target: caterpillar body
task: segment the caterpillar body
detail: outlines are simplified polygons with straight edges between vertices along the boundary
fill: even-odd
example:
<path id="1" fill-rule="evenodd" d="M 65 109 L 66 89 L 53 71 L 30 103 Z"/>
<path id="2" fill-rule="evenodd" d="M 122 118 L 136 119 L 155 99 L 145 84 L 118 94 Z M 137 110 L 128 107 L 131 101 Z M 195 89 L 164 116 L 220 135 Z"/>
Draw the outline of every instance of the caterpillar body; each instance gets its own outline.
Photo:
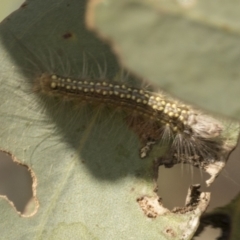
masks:
<path id="1" fill-rule="evenodd" d="M 219 121 L 207 115 L 205 115 L 191 107 L 177 101 L 162 94 L 110 81 L 90 78 L 83 78 L 75 79 L 54 74 L 43 73 L 35 80 L 34 87 L 34 92 L 56 97 L 77 103 L 84 101 L 89 104 L 96 105 L 102 104 L 114 109 L 119 107 L 128 113 L 128 124 L 138 135 L 142 144 L 140 151 L 140 157 L 144 158 L 151 152 L 152 146 L 159 142 L 165 145 L 169 148 L 165 155 L 161 158 L 164 165 L 171 166 L 180 162 L 188 162 L 201 167 L 217 161 L 225 161 L 229 150 L 229 147 L 222 135 L 223 127 Z"/>

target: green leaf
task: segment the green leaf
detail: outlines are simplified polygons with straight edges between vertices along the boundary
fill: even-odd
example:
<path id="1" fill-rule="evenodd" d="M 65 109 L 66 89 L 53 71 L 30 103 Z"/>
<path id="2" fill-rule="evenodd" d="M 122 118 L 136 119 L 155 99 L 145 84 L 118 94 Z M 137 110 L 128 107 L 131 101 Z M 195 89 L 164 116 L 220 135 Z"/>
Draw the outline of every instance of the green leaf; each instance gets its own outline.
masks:
<path id="1" fill-rule="evenodd" d="M 171 213 L 160 205 L 154 192 L 152 159 L 142 161 L 139 156 L 140 143 L 137 137 L 127 126 L 121 114 L 117 112 L 101 111 L 87 106 L 80 108 L 66 102 L 59 106 L 54 98 L 41 96 L 33 92 L 33 84 L 40 71 L 54 71 L 59 74 L 69 74 L 74 77 L 79 76 L 84 69 L 84 55 L 88 55 L 89 65 L 87 69 L 97 75 L 98 63 L 103 69 L 106 61 L 108 78 L 112 78 L 120 71 L 116 59 L 107 45 L 86 29 L 84 22 L 86 2 L 77 0 L 49 1 L 35 0 L 27 2 L 24 6 L 1 23 L 0 30 L 1 41 L 0 48 L 1 63 L 0 80 L 0 136 L 0 148 L 14 155 L 15 160 L 27 165 L 32 173 L 34 182 L 33 186 L 34 200 L 31 204 L 34 209 L 20 217 L 4 198 L 0 200 L 0 232 L 3 239 L 119 239 L 152 239 L 190 239 L 198 225 L 198 220 L 208 202 L 208 198 L 205 206 L 182 214 Z M 150 218 L 145 215 L 139 204 L 141 197 L 145 197 L 159 212 L 164 214 L 155 218 Z"/>
<path id="2" fill-rule="evenodd" d="M 240 119 L 240 106 L 239 102 L 240 84 L 239 79 L 240 75 L 239 14 L 239 2 L 222 0 L 218 1 L 176 0 L 161 1 L 131 0 L 108 0 L 96 1 L 92 0 L 88 10 L 87 21 L 89 28 L 96 30 L 101 37 L 108 40 L 124 65 L 137 74 L 142 76 L 156 84 L 163 89 L 188 102 L 207 110 Z"/>

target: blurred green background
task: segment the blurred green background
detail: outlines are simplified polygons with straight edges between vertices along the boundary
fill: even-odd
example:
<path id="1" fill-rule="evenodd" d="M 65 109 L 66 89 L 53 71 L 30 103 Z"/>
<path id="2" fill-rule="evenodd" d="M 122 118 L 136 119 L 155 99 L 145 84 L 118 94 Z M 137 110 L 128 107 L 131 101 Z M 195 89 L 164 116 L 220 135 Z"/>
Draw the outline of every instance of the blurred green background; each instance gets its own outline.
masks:
<path id="1" fill-rule="evenodd" d="M 1 0 L 0 7 L 1 5 L 0 10 L 0 21 L 1 21 L 7 16 L 11 13 L 19 8 L 24 2 L 23 0 Z"/>

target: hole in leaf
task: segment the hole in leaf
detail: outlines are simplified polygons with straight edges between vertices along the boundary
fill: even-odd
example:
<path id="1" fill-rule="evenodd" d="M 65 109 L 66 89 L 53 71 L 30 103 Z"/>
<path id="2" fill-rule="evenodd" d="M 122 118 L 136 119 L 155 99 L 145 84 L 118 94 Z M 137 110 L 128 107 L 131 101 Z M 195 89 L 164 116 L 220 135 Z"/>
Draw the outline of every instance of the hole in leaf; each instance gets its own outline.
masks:
<path id="1" fill-rule="evenodd" d="M 205 181 L 209 179 L 209 175 L 199 169 L 187 164 L 178 164 L 171 168 L 166 168 L 162 166 L 159 168 L 158 183 L 158 194 L 162 199 L 163 206 L 170 210 L 174 207 L 180 206 L 180 207 L 184 206 L 185 200 L 187 193 L 188 187 L 192 184 L 199 183 L 201 186 L 200 191 L 205 192 L 211 192 L 211 197 L 210 204 L 207 209 L 207 212 L 209 212 L 215 208 L 223 206 L 229 203 L 239 192 L 240 180 L 239 170 L 240 166 L 239 156 L 240 152 L 240 142 L 234 151 L 231 154 L 229 158 L 225 167 L 210 187 L 206 187 Z"/>
<path id="2" fill-rule="evenodd" d="M 175 207 L 184 207 L 188 189 L 192 184 L 200 184 L 201 186 L 200 191 L 204 191 L 208 192 L 209 191 L 206 186 L 205 182 L 209 177 L 209 175 L 198 169 L 187 164 L 178 164 L 171 168 L 159 167 L 158 184 L 158 194 L 162 199 L 163 206 L 171 210 Z"/>
<path id="3" fill-rule="evenodd" d="M 17 211 L 23 214 L 25 214 L 26 207 L 29 203 L 33 196 L 32 185 L 33 180 L 32 179 L 30 172 L 26 166 L 22 164 L 13 161 L 12 156 L 4 152 L 0 152 L 0 195 L 5 196 L 13 203 Z"/>

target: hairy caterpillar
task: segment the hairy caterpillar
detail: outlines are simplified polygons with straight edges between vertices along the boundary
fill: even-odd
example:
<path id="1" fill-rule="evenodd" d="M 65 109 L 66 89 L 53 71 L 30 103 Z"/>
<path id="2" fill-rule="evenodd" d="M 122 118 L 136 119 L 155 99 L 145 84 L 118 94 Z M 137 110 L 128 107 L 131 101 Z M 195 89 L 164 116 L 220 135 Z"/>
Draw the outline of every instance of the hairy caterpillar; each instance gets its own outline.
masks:
<path id="1" fill-rule="evenodd" d="M 23 46 L 24 50 L 26 50 L 34 60 L 29 62 L 38 71 L 38 75 L 34 69 L 34 82 L 30 77 L 31 91 L 40 95 L 58 99 L 54 107 L 54 111 L 58 107 L 57 103 L 72 102 L 77 106 L 83 103 L 100 109 L 104 107 L 114 112 L 119 111 L 124 112 L 124 120 L 130 128 L 136 133 L 140 140 L 141 144 L 139 158 L 144 158 L 149 155 L 154 158 L 159 165 L 171 166 L 177 163 L 190 163 L 206 170 L 209 165 L 214 164 L 214 172 L 207 171 L 213 176 L 210 181 L 211 183 L 225 164 L 229 153 L 232 149 L 234 144 L 223 134 L 225 127 L 220 121 L 172 98 L 152 88 L 145 88 L 129 81 L 122 76 L 116 76 L 116 71 L 119 67 L 113 71 L 106 72 L 107 67 L 103 72 L 99 62 L 99 58 L 94 60 L 97 64 L 97 68 L 89 68 L 85 56 L 82 59 L 78 57 L 79 53 L 74 52 L 73 56 L 77 56 L 71 61 L 66 57 L 65 53 L 60 49 L 54 52 L 49 52 L 43 56 L 40 54 L 34 54 L 27 48 Z M 152 154 L 156 148 L 164 148 L 165 153 L 162 157 L 162 149 L 160 154 L 156 153 Z M 108 69 L 113 68 L 112 61 L 108 60 Z M 78 63 L 83 68 L 74 72 Z M 95 74 L 97 70 L 100 74 Z M 54 115 L 54 118 L 59 116 Z"/>
<path id="2" fill-rule="evenodd" d="M 59 98 L 67 101 L 71 101 L 77 104 L 81 102 L 85 102 L 89 104 L 98 106 L 100 104 L 113 109 L 120 108 L 126 112 L 128 125 L 137 133 L 142 143 L 142 147 L 140 150 L 140 157 L 144 159 L 151 151 L 152 146 L 158 143 L 168 148 L 165 155 L 161 159 L 161 163 L 167 166 L 171 166 L 180 162 L 186 162 L 191 163 L 195 166 L 203 167 L 216 162 L 224 163 L 231 147 L 226 143 L 226 139 L 222 136 L 223 126 L 219 121 L 169 97 L 163 94 L 126 85 L 120 82 L 116 82 L 88 77 L 77 78 L 63 77 L 56 74 L 43 73 L 35 79 L 33 90 L 34 92 Z"/>

